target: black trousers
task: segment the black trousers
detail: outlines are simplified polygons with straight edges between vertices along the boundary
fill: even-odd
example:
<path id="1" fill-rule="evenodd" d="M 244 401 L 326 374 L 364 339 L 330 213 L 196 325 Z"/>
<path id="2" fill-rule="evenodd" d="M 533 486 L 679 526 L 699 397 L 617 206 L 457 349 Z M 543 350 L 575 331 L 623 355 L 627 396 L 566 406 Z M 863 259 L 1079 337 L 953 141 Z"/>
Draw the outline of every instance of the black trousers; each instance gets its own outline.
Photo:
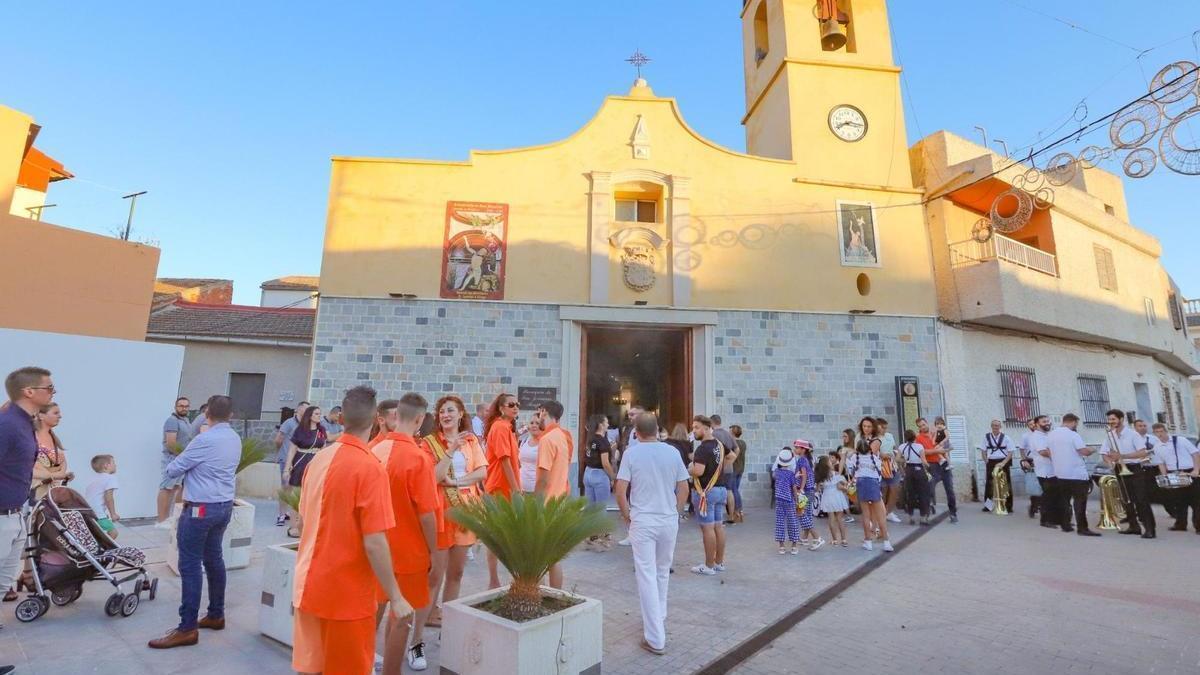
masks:
<path id="1" fill-rule="evenodd" d="M 1132 475 L 1122 476 L 1118 470 L 1118 478 L 1124 486 L 1124 494 L 1129 496 L 1129 501 L 1123 504 L 1127 515 L 1125 521 L 1131 529 L 1136 530 L 1142 529 L 1147 532 L 1154 533 L 1156 528 L 1155 519 L 1149 499 L 1149 482 L 1154 480 L 1152 472 L 1143 470 L 1140 464 L 1127 465 Z"/>
<path id="2" fill-rule="evenodd" d="M 1081 531 L 1089 529 L 1089 525 L 1086 513 L 1088 495 L 1090 491 L 1091 481 L 1087 479 L 1070 479 L 1056 478 L 1058 497 L 1058 509 L 1061 516 L 1060 526 L 1065 530 L 1069 530 L 1071 525 L 1072 505 L 1077 529 Z"/>
<path id="3" fill-rule="evenodd" d="M 1038 481 L 1042 488 L 1043 494 L 1040 501 L 1041 516 L 1040 524 L 1061 524 L 1058 480 L 1054 477 L 1038 477 Z"/>
<path id="4" fill-rule="evenodd" d="M 1005 460 L 1001 459 L 988 459 L 986 463 L 985 499 L 994 499 L 993 494 L 994 484 L 993 469 Z M 1011 473 L 1010 472 L 1009 489 L 1008 494 L 1005 500 L 1006 508 L 1010 514 L 1013 508 L 1013 503 Z"/>
<path id="5" fill-rule="evenodd" d="M 1186 528 L 1189 506 L 1192 511 L 1192 523 L 1195 530 L 1200 533 L 1200 479 L 1193 479 L 1192 486 L 1185 488 L 1176 488 L 1163 490 L 1166 494 L 1163 503 L 1171 505 L 1170 509 L 1175 520 L 1175 527 L 1180 528 Z"/>
<path id="6" fill-rule="evenodd" d="M 930 497 L 928 477 L 922 464 L 905 464 L 905 497 L 906 511 L 909 516 L 913 516 L 914 506 L 919 506 L 919 510 L 922 517 L 927 517 L 930 513 Z"/>

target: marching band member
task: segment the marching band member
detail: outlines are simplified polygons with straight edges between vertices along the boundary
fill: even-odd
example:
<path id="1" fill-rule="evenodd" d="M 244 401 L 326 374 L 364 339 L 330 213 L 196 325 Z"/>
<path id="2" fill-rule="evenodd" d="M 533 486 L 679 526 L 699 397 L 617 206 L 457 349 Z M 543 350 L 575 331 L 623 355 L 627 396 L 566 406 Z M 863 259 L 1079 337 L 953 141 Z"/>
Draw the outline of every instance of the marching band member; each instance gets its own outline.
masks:
<path id="1" fill-rule="evenodd" d="M 1157 422 L 1153 427 L 1154 450 L 1152 460 L 1160 474 L 1177 473 L 1192 476 L 1192 484 L 1188 487 L 1168 489 L 1164 500 L 1175 519 L 1174 523 L 1169 529 L 1173 531 L 1187 531 L 1187 516 L 1189 505 L 1192 510 L 1193 529 L 1200 535 L 1200 450 L 1186 438 L 1178 435 L 1168 435 L 1166 425 Z"/>
<path id="2" fill-rule="evenodd" d="M 1027 430 L 1023 433 L 1018 445 L 1018 450 L 1020 454 L 1020 466 L 1025 474 L 1034 473 L 1034 442 L 1035 434 L 1039 432 L 1036 418 L 1030 418 L 1026 425 Z M 1029 517 L 1032 518 L 1044 509 L 1041 495 L 1030 494 Z"/>
<path id="3" fill-rule="evenodd" d="M 1098 533 L 1089 529 L 1086 511 L 1088 494 L 1091 486 L 1090 477 L 1083 459 L 1096 451 L 1088 447 L 1076 430 L 1079 418 L 1071 412 L 1063 416 L 1062 425 L 1049 432 L 1046 439 L 1047 448 L 1039 451 L 1042 456 L 1050 458 L 1057 481 L 1057 510 L 1061 515 L 1060 525 L 1063 532 L 1073 531 L 1071 524 L 1072 502 L 1078 534 L 1082 536 L 1102 536 Z"/>
<path id="4" fill-rule="evenodd" d="M 1010 441 L 1001 430 L 1002 424 L 1000 420 L 994 418 L 991 422 L 991 431 L 985 434 L 985 445 L 980 447 L 986 464 L 985 502 L 982 510 L 986 512 L 991 511 L 993 507 L 994 482 L 993 471 L 998 467 L 1005 471 L 1009 470 L 1012 460 L 1013 449 Z M 1005 505 L 1010 515 L 1012 511 L 1012 493 L 1011 486 L 1005 500 Z"/>
<path id="5" fill-rule="evenodd" d="M 1032 420 L 1036 429 L 1029 437 L 1029 453 L 1034 473 L 1043 492 L 1040 502 L 1041 517 L 1040 525 L 1051 528 L 1058 526 L 1062 519 L 1062 515 L 1059 510 L 1060 497 L 1052 460 L 1042 452 L 1048 448 L 1048 435 L 1052 427 L 1048 416 L 1040 415 Z"/>
<path id="6" fill-rule="evenodd" d="M 1147 539 L 1155 538 L 1155 520 L 1148 498 L 1147 478 L 1142 465 L 1148 454 L 1145 438 L 1125 425 L 1125 414 L 1117 408 L 1106 412 L 1109 428 L 1108 435 L 1100 451 L 1113 467 L 1119 481 L 1124 485 L 1123 498 L 1128 500 L 1125 504 L 1128 528 L 1120 534 L 1138 534 Z M 1121 475 L 1121 463 L 1131 471 L 1131 475 Z"/>

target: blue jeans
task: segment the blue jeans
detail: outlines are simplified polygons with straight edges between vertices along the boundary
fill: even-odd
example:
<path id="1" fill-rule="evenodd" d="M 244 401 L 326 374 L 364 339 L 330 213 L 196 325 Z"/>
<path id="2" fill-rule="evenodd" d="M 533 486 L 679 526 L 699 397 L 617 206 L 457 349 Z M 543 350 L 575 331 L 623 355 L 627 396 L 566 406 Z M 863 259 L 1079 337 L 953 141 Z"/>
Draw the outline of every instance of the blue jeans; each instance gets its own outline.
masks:
<path id="1" fill-rule="evenodd" d="M 699 505 L 700 495 L 694 492 L 691 496 L 696 516 L 697 523 L 702 526 L 715 524 L 723 526 L 727 500 L 727 489 L 722 486 L 714 486 L 707 492 L 706 501 L 707 512 L 702 512 Z"/>
<path id="2" fill-rule="evenodd" d="M 738 512 L 742 511 L 742 496 L 740 492 L 740 484 L 742 481 L 743 473 L 736 473 L 731 476 L 732 496 L 734 503 L 734 511 Z"/>
<path id="3" fill-rule="evenodd" d="M 611 494 L 611 483 L 607 474 L 603 469 L 589 467 L 584 470 L 584 493 L 589 503 L 597 503 L 603 505 L 607 505 Z"/>
<path id="4" fill-rule="evenodd" d="M 177 543 L 179 555 L 179 569 L 182 585 L 182 600 L 179 612 L 181 621 L 178 628 L 183 631 L 196 630 L 203 580 L 201 574 L 202 565 L 208 584 L 209 604 L 207 614 L 212 618 L 223 618 L 225 605 L 226 571 L 222 553 L 222 537 L 231 519 L 233 502 L 200 504 L 186 501 L 178 522 L 177 533 Z M 203 509 L 203 516 L 196 516 L 197 509 Z"/>
<path id="5" fill-rule="evenodd" d="M 953 485 L 952 474 L 952 470 L 947 466 L 940 464 L 931 464 L 930 468 L 931 478 L 929 485 L 929 494 L 931 503 L 936 503 L 935 497 L 936 491 L 936 487 L 939 483 L 943 484 L 947 497 L 947 505 L 951 514 L 956 514 L 956 498 Z"/>

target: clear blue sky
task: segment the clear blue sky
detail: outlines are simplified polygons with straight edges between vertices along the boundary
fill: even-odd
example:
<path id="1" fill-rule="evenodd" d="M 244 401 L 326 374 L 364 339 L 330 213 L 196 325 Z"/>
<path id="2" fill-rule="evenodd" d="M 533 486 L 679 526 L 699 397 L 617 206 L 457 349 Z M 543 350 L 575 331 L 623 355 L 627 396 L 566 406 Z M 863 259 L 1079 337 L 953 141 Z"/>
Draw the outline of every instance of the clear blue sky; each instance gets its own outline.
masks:
<path id="1" fill-rule="evenodd" d="M 158 241 L 163 249 L 159 275 L 233 278 L 237 302 L 257 304 L 259 283 L 275 276 L 319 273 L 331 155 L 464 158 L 470 148 L 500 148 L 548 142 L 569 134 L 591 117 L 605 95 L 626 92 L 634 73 L 623 60 L 638 46 L 653 59 L 645 74 L 658 94 L 678 98 L 687 121 L 703 135 L 735 149 L 744 149 L 739 0 L 610 0 L 606 2 L 444 2 L 23 3 L 6 7 L 0 37 L 0 60 L 7 64 L 0 102 L 31 114 L 44 128 L 38 144 L 80 177 L 53 187 L 47 219 L 91 231 L 112 232 L 124 223 L 127 205 L 119 193 L 148 190 L 138 205 L 134 237 Z M 1014 147 L 1029 144 L 1067 119 L 1084 96 L 1093 120 L 1141 94 L 1156 70 L 1170 61 L 1198 58 L 1190 34 L 1200 28 L 1200 1 L 1174 0 L 1142 4 L 1085 0 L 981 0 L 936 3 L 892 0 L 893 37 L 907 78 L 906 115 L 910 142 L 941 128 L 976 139 L 975 124 Z M 1168 269 L 1189 297 L 1200 297 L 1196 211 L 1200 177 L 1181 177 L 1161 168 L 1144 180 L 1126 182 L 1133 221 L 1162 240 Z M 1092 33 L 1072 28 L 1030 9 L 1082 25 Z M 1137 60 L 1137 52 L 1168 43 Z"/>

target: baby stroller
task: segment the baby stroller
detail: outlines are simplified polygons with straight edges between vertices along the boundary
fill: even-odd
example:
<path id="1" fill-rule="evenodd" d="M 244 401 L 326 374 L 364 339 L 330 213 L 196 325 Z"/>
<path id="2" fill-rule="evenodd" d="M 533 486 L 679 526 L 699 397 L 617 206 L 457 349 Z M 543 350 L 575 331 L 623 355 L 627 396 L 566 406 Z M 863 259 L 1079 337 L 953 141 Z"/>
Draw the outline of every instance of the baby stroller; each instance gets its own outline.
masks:
<path id="1" fill-rule="evenodd" d="M 14 613 L 20 622 L 33 622 L 46 613 L 51 603 L 61 607 L 76 601 L 82 595 L 84 582 L 104 579 L 116 589 L 104 605 L 107 616 L 130 616 L 137 610 L 142 592 L 146 592 L 150 600 L 155 599 L 158 580 L 145 572 L 145 553 L 134 547 L 118 547 L 99 525 L 92 509 L 79 493 L 64 486 L 55 486 L 35 504 L 29 515 L 26 553 L 31 563 L 33 592 L 18 604 Z M 131 593 L 122 592 L 121 586 L 133 581 Z"/>

